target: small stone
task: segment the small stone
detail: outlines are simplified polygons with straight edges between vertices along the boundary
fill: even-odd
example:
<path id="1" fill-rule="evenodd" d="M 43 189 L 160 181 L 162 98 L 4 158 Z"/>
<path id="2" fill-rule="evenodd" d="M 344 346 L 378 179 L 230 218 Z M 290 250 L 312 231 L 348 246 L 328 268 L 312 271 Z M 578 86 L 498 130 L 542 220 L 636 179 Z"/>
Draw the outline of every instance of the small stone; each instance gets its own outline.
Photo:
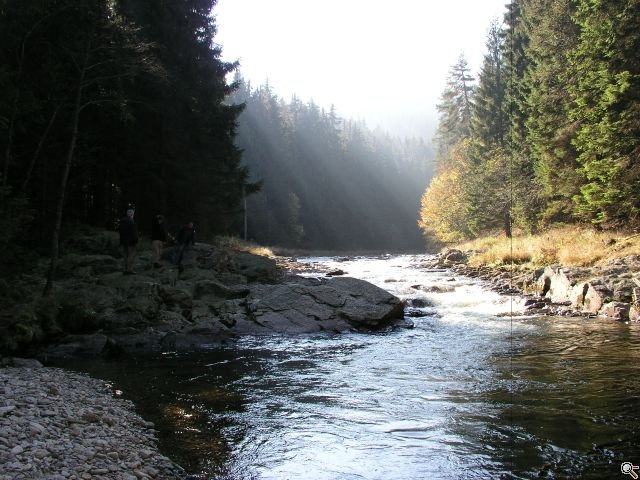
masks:
<path id="1" fill-rule="evenodd" d="M 36 458 L 42 459 L 51 455 L 49 453 L 47 450 L 43 449 L 38 449 L 34 451 L 33 454 Z"/>
<path id="2" fill-rule="evenodd" d="M 119 460 L 119 453 L 114 451 L 110 452 L 108 452 L 107 455 L 110 459 L 117 461 Z"/>
<path id="3" fill-rule="evenodd" d="M 58 387 L 53 385 L 49 386 L 47 391 L 49 395 L 56 396 L 60 396 L 61 394 L 61 393 Z"/>
<path id="4" fill-rule="evenodd" d="M 144 469 L 144 472 L 150 476 L 150 477 L 155 478 L 159 475 L 159 471 L 153 467 L 149 466 Z"/>
<path id="5" fill-rule="evenodd" d="M 0 407 L 0 416 L 4 416 L 11 412 L 17 408 L 13 405 L 8 406 Z"/>
<path id="6" fill-rule="evenodd" d="M 144 450 L 140 450 L 139 453 L 140 458 L 145 459 L 147 459 L 153 455 L 153 452 L 147 449 L 142 449 Z"/>
<path id="7" fill-rule="evenodd" d="M 138 479 L 143 480 L 149 479 L 149 477 L 143 472 L 139 470 L 134 470 L 133 472 Z"/>
<path id="8" fill-rule="evenodd" d="M 88 412 L 83 414 L 81 418 L 85 421 L 91 423 L 99 423 L 100 421 L 100 417 L 96 414 L 92 412 Z"/>
<path id="9" fill-rule="evenodd" d="M 35 422 L 30 422 L 29 426 L 32 433 L 41 434 L 45 432 L 47 430 L 43 426 Z"/>
<path id="10" fill-rule="evenodd" d="M 24 452 L 24 448 L 22 446 L 18 445 L 17 445 L 11 449 L 11 453 L 15 455 L 16 455 L 20 454 Z"/>

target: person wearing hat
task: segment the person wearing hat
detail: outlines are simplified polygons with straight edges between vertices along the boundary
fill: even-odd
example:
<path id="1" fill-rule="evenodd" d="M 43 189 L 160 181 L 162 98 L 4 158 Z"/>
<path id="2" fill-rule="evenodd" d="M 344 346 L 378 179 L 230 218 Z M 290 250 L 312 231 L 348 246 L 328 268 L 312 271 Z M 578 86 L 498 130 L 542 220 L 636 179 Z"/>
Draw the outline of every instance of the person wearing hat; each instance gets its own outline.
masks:
<path id="1" fill-rule="evenodd" d="M 122 248 L 123 253 L 124 269 L 123 274 L 127 275 L 134 274 L 133 268 L 133 264 L 138 237 L 137 227 L 134 221 L 135 210 L 134 210 L 133 206 L 129 206 L 126 213 L 126 216 L 121 219 L 119 227 L 120 244 Z"/>

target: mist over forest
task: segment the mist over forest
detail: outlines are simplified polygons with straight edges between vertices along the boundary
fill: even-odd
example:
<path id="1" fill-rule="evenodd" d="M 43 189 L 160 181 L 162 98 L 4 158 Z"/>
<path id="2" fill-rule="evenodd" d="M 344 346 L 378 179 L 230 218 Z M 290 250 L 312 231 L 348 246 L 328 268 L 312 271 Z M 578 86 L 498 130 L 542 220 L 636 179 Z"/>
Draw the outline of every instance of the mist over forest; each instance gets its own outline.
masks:
<path id="1" fill-rule="evenodd" d="M 424 247 L 424 241 L 417 224 L 420 199 L 433 173 L 433 153 L 430 145 L 421 138 L 402 138 L 392 137 L 380 129 L 372 131 L 362 122 L 341 118 L 333 106 L 327 111 L 311 101 L 304 102 L 295 96 L 289 101 L 277 97 L 268 84 L 254 88 L 237 75 L 237 88 L 228 100 L 234 104 L 244 104 L 245 108 L 239 117 L 237 144 L 253 181 L 260 184 L 260 190 L 249 196 L 247 203 L 247 236 L 261 244 L 311 249 L 352 250 L 365 249 L 418 250 Z"/>

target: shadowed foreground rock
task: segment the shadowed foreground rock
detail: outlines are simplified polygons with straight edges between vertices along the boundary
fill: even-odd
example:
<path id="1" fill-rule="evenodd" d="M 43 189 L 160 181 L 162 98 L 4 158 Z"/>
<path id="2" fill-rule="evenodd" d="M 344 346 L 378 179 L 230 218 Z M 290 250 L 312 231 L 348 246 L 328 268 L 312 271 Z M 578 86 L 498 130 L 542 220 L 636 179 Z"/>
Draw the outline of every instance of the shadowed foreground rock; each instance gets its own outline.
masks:
<path id="1" fill-rule="evenodd" d="M 293 334 L 376 330 L 402 319 L 404 306 L 400 299 L 365 281 L 346 277 L 329 277 L 320 275 L 316 278 L 293 275 L 278 267 L 274 259 L 243 252 L 236 252 L 206 244 L 197 244 L 185 254 L 183 264 L 185 268 L 181 273 L 167 261 L 161 268 L 152 268 L 148 252 L 143 252 L 138 256 L 135 267 L 137 275 L 122 275 L 117 258 L 104 254 L 75 252 L 61 257 L 61 276 L 51 299 L 33 301 L 16 307 L 21 317 L 5 311 L 4 325 L 21 326 L 23 317 L 49 328 L 53 324 L 58 330 L 57 339 L 41 351 L 41 358 L 48 359 L 78 355 L 115 354 L 131 351 L 163 351 L 196 349 L 241 335 Z"/>

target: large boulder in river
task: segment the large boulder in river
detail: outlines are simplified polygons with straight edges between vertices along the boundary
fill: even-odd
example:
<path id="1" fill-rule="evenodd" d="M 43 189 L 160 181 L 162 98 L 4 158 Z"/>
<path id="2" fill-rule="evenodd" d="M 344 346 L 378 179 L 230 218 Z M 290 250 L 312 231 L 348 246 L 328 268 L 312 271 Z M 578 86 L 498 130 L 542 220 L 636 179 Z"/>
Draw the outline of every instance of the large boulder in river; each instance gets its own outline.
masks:
<path id="1" fill-rule="evenodd" d="M 252 322 L 239 322 L 234 325 L 236 333 L 249 333 L 256 330 L 256 323 L 264 332 L 299 333 L 308 333 L 322 331 L 368 330 L 382 327 L 403 316 L 404 305 L 400 300 L 386 291 L 365 281 L 348 277 L 326 279 L 300 279 L 282 284 L 260 284 L 253 287 L 246 301 L 247 313 Z"/>

